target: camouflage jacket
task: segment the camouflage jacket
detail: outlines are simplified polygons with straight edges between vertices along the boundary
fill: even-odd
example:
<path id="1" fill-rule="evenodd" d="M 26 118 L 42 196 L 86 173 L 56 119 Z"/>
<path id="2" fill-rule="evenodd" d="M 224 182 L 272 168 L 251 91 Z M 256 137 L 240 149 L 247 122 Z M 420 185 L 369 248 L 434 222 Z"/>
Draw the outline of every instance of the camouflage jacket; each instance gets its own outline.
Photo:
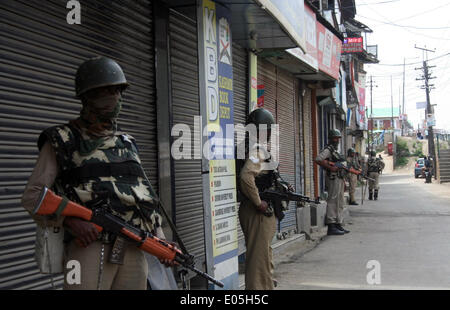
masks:
<path id="1" fill-rule="evenodd" d="M 89 138 L 83 135 L 75 128 L 67 124 L 48 128 L 41 133 L 38 144 L 40 149 L 46 141 L 49 141 L 55 151 L 58 165 L 60 171 L 56 181 L 62 189 L 65 196 L 72 200 L 84 205 L 90 201 L 101 195 L 108 197 L 111 212 L 133 225 L 146 231 L 155 231 L 157 227 L 161 225 L 161 219 L 153 190 L 145 177 L 133 136 L 118 133 L 112 137 L 106 137 L 91 153 L 83 154 L 80 149 L 81 143 L 90 143 Z"/>
<path id="2" fill-rule="evenodd" d="M 377 158 L 369 158 L 367 165 L 368 167 L 368 172 L 380 172 L 384 169 L 385 165 L 383 161 Z"/>

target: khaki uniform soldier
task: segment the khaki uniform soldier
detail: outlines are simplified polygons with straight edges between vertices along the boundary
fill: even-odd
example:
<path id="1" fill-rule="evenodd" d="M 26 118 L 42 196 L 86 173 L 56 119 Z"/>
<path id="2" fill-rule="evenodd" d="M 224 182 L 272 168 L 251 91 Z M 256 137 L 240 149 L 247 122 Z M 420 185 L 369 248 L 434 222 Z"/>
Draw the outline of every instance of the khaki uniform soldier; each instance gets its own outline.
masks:
<path id="1" fill-rule="evenodd" d="M 358 205 L 358 203 L 356 203 L 355 197 L 355 193 L 357 185 L 358 176 L 356 174 L 350 173 L 347 176 L 349 184 L 349 204 L 352 205 Z M 354 149 L 350 148 L 347 152 L 347 167 L 349 168 L 353 168 L 356 170 L 361 170 L 361 168 L 358 157 L 357 157 Z"/>
<path id="2" fill-rule="evenodd" d="M 260 199 L 259 193 L 271 187 L 273 183 L 275 174 L 277 175 L 277 165 L 272 159 L 270 155 L 269 148 L 262 144 L 256 144 L 249 147 L 248 155 L 240 172 L 239 183 L 239 188 L 241 200 L 241 204 L 239 210 L 239 219 L 245 239 L 246 251 L 245 276 L 245 288 L 248 290 L 271 290 L 274 288 L 273 269 L 274 269 L 271 244 L 273 238 L 276 232 L 277 220 L 270 202 L 266 201 Z M 276 123 L 270 112 L 261 108 L 253 111 L 248 117 L 247 124 L 261 125 L 265 125 L 269 126 Z M 270 137 L 270 128 L 267 132 L 267 137 Z M 258 127 L 259 137 L 261 137 L 261 131 Z"/>
<path id="3" fill-rule="evenodd" d="M 382 159 L 378 158 L 376 158 L 376 153 L 373 151 L 371 151 L 369 159 L 367 162 L 367 170 L 370 178 L 374 179 L 376 181 L 370 181 L 369 179 L 369 200 L 373 200 L 372 199 L 376 200 L 378 199 L 379 189 L 379 176 L 382 171 L 385 167 L 385 165 Z"/>
<path id="4" fill-rule="evenodd" d="M 344 182 L 345 175 L 345 171 L 331 164 L 335 163 L 345 161 L 344 157 L 338 153 L 337 149 L 341 136 L 340 130 L 335 129 L 330 131 L 328 137 L 329 143 L 320 153 L 316 158 L 315 162 L 326 170 L 326 180 L 328 192 L 326 218 L 326 223 L 328 226 L 328 235 L 341 235 L 350 232 L 342 227 L 343 219 L 344 200 L 345 180 Z"/>
<path id="5" fill-rule="evenodd" d="M 116 121 L 121 108 L 122 92 L 129 86 L 121 68 L 114 60 L 103 57 L 97 57 L 88 60 L 81 64 L 76 75 L 76 96 L 82 100 L 82 109 L 79 117 L 66 124 L 48 128 L 41 133 L 38 142 L 40 152 L 38 160 L 23 195 L 22 204 L 30 213 L 36 204 L 43 185 L 53 189 L 56 193 L 88 207 L 90 202 L 99 198 L 106 200 L 110 208 L 110 212 L 136 227 L 148 232 L 161 236 L 161 219 L 153 190 L 143 171 L 136 143 L 133 137 L 119 130 Z M 75 260 L 80 263 L 81 283 L 64 283 L 64 289 L 126 289 L 141 290 L 147 288 L 148 265 L 144 253 L 134 245 L 122 244 L 124 240 L 104 230 L 100 234 L 91 223 L 75 217 L 60 217 L 51 222 L 41 217 L 33 216 L 38 224 L 65 228 L 65 266 L 68 261 Z"/>

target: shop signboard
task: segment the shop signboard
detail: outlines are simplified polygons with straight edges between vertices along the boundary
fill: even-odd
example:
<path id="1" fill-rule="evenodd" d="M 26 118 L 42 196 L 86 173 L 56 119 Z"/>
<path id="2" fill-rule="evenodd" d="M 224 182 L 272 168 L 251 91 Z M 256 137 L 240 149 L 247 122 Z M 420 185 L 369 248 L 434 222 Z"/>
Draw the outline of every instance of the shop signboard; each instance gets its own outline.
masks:
<path id="1" fill-rule="evenodd" d="M 299 48 L 294 48 L 286 50 L 289 53 L 298 58 L 315 70 L 318 71 L 317 48 L 316 17 L 315 13 L 308 7 L 310 6 L 305 5 L 305 15 L 306 47 L 306 53 Z"/>
<path id="2" fill-rule="evenodd" d="M 231 13 L 229 9 L 210 0 L 202 0 L 203 26 L 203 40 L 202 45 L 204 57 L 203 62 L 204 70 L 204 84 L 201 88 L 206 102 L 202 103 L 207 105 L 206 113 L 207 117 L 207 139 L 204 154 L 209 161 L 209 210 L 204 210 L 209 213 L 211 228 L 211 233 L 214 276 L 225 284 L 224 289 L 239 289 L 238 270 L 238 261 L 237 210 L 234 151 L 234 127 L 232 51 L 231 24 Z"/>
<path id="3" fill-rule="evenodd" d="M 317 38 L 318 60 L 319 70 L 325 73 L 336 80 L 340 79 L 339 78 L 340 60 L 341 53 L 342 43 L 338 37 L 333 34 L 333 33 L 320 23 L 316 21 Z"/>

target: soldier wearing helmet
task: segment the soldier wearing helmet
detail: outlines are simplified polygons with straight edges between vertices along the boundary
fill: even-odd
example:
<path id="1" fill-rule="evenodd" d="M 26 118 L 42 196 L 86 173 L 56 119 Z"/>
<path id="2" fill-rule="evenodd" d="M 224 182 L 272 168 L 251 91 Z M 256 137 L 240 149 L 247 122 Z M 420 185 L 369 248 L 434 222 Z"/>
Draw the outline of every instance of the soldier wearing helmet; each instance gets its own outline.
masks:
<path id="1" fill-rule="evenodd" d="M 328 226 L 328 235 L 341 235 L 350 232 L 342 227 L 343 221 L 344 198 L 345 182 L 344 180 L 345 176 L 344 170 L 340 169 L 333 165 L 333 163 L 344 162 L 345 158 L 338 151 L 339 142 L 342 137 L 340 131 L 336 129 L 331 129 L 328 135 L 329 144 L 320 152 L 320 154 L 316 157 L 315 162 L 326 170 L 326 181 L 328 193 L 327 201 L 326 222 Z"/>
<path id="2" fill-rule="evenodd" d="M 358 205 L 358 203 L 356 203 L 355 196 L 355 192 L 357 185 L 357 175 L 352 173 L 350 173 L 346 176 L 348 177 L 349 185 L 349 205 Z M 349 168 L 353 168 L 356 170 L 361 170 L 360 163 L 359 165 L 359 160 L 354 149 L 353 148 L 349 148 L 347 152 L 347 167 Z"/>
<path id="3" fill-rule="evenodd" d="M 384 168 L 385 168 L 385 165 L 382 159 L 378 157 L 377 159 L 376 154 L 376 152 L 371 150 L 370 155 L 370 156 L 367 162 L 367 169 L 368 175 L 371 179 L 375 180 L 373 181 L 369 180 L 369 200 L 378 200 L 379 192 L 379 176 Z"/>
<path id="4" fill-rule="evenodd" d="M 250 135 L 249 140 L 255 142 L 254 144 L 250 143 L 245 162 L 240 170 L 240 175 L 238 184 L 240 193 L 241 203 L 239 210 L 239 219 L 245 239 L 246 249 L 245 278 L 245 285 L 246 289 L 257 290 L 270 290 L 274 288 L 273 269 L 271 241 L 276 233 L 277 219 L 270 201 L 265 201 L 260 199 L 259 193 L 273 186 L 274 181 L 281 179 L 277 170 L 278 164 L 273 159 L 270 153 L 270 147 L 271 125 L 276 124 L 273 116 L 267 109 L 259 108 L 250 113 L 247 120 L 247 127 L 254 125 L 256 130 L 249 130 Z M 265 137 L 267 137 L 267 143 L 265 143 Z M 292 186 L 288 187 L 293 190 Z"/>
<path id="5" fill-rule="evenodd" d="M 152 187 L 145 175 L 134 138 L 118 128 L 117 119 L 121 109 L 122 93 L 129 85 L 119 64 L 113 60 L 105 57 L 95 57 L 84 62 L 79 66 L 75 80 L 76 97 L 81 100 L 82 106 L 79 117 L 64 124 L 48 128 L 41 133 L 38 140 L 39 158 L 23 195 L 22 203 L 27 210 L 31 211 L 42 187 L 46 186 L 73 201 L 88 206 L 90 202 L 100 197 L 107 201 L 109 211 L 134 226 L 143 230 L 163 237 L 161 226 L 162 221 Z M 72 284 L 65 281 L 64 289 L 147 289 L 148 264 L 145 254 L 135 246 L 128 246 L 124 240 L 104 230 L 100 234 L 92 223 L 73 217 L 61 217 L 50 219 L 34 218 L 40 226 L 65 228 L 65 261 L 75 260 L 80 263 L 81 283 Z M 170 265 L 169 261 L 164 261 L 165 265 Z M 64 268 L 65 273 L 71 271 Z"/>

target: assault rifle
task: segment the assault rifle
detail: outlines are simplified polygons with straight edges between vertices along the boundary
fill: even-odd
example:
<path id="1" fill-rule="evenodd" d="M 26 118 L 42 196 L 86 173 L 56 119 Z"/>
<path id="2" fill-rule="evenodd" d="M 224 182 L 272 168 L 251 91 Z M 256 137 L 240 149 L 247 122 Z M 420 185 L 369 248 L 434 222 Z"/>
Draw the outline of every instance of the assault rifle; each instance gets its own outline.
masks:
<path id="1" fill-rule="evenodd" d="M 283 206 L 283 202 L 287 203 L 290 201 L 299 201 L 312 203 L 316 204 L 320 204 L 318 196 L 315 200 L 311 200 L 309 197 L 301 195 L 301 194 L 289 191 L 284 184 L 281 186 L 281 190 L 271 189 L 267 189 L 259 193 L 261 200 L 269 201 L 273 202 L 273 207 L 269 203 L 269 209 L 264 213 L 266 216 L 270 216 L 274 213 L 280 222 L 284 217 L 284 211 L 287 209 Z"/>
<path id="2" fill-rule="evenodd" d="M 103 229 L 122 237 L 131 242 L 135 243 L 137 247 L 161 260 L 168 260 L 173 261 L 203 277 L 218 286 L 223 287 L 223 283 L 215 279 L 206 273 L 194 267 L 194 256 L 187 254 L 183 254 L 178 248 L 164 240 L 158 238 L 150 233 L 146 232 L 131 225 L 108 211 L 108 206 L 103 199 L 90 204 L 90 209 L 57 195 L 45 186 L 41 192 L 38 204 L 33 211 L 33 214 L 44 215 L 60 215 L 76 217 L 92 222 L 100 233 Z"/>
<path id="3" fill-rule="evenodd" d="M 371 181 L 375 182 L 375 180 L 363 174 L 362 173 L 360 170 L 357 170 L 353 168 L 348 168 L 344 163 L 340 162 L 334 162 L 328 161 L 328 163 L 330 166 L 334 166 L 340 169 L 342 169 L 349 173 L 357 175 L 359 175 L 365 179 Z"/>
<path id="4" fill-rule="evenodd" d="M 316 204 L 320 204 L 319 198 L 318 196 L 315 200 L 311 200 L 310 197 L 305 196 L 298 193 L 288 191 L 284 192 L 269 189 L 260 193 L 260 199 L 268 201 L 272 200 L 297 201 L 306 202 Z"/>

